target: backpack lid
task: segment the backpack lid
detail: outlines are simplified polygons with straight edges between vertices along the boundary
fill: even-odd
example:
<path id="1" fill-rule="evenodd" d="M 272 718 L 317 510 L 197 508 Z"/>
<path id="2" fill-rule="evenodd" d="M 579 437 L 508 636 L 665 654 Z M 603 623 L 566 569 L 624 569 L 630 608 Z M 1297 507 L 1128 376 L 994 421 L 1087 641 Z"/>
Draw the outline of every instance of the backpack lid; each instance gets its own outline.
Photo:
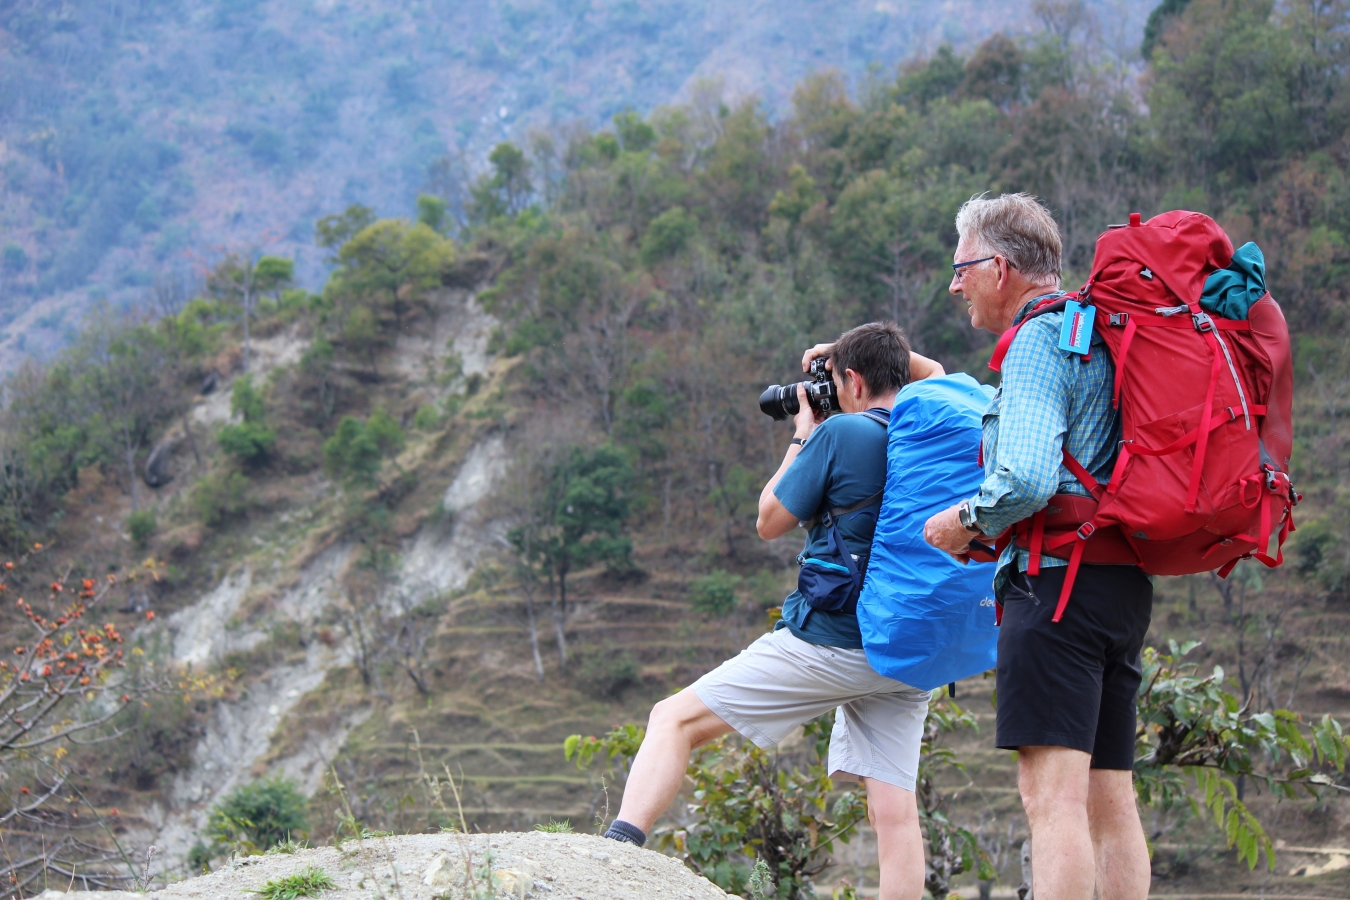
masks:
<path id="1" fill-rule="evenodd" d="M 1129 226 L 1112 228 L 1099 236 L 1093 264 L 1093 278 L 1114 262 L 1125 260 L 1143 263 L 1179 298 L 1194 310 L 1199 310 L 1199 301 L 1209 274 L 1230 265 L 1234 251 L 1230 238 L 1210 216 L 1183 210 L 1174 210 L 1154 217 L 1147 222 L 1137 224 L 1136 214 L 1132 214 Z"/>

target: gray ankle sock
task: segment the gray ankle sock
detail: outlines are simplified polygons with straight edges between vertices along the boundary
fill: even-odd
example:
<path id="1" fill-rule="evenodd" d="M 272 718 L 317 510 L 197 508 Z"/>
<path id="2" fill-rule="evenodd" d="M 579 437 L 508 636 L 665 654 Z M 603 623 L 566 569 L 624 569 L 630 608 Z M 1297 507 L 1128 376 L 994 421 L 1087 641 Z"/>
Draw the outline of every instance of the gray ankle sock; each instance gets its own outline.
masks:
<path id="1" fill-rule="evenodd" d="M 611 839 L 634 844 L 641 847 L 645 844 L 646 836 L 645 832 L 633 825 L 622 820 L 616 819 L 603 836 Z"/>

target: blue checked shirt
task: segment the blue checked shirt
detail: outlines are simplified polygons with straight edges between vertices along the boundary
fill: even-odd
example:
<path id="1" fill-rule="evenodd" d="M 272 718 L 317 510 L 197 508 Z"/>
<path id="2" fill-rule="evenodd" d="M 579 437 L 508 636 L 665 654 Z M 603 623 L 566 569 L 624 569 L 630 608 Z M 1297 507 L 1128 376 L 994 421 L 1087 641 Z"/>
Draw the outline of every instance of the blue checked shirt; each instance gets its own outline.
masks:
<path id="1" fill-rule="evenodd" d="M 1107 483 L 1115 460 L 1120 420 L 1112 402 L 1114 366 L 1101 336 L 1094 332 L 1087 363 L 1074 353 L 1057 349 L 1064 315 L 1062 311 L 1034 317 L 1021 329 L 1002 363 L 1002 382 L 982 420 L 985 479 L 971 504 L 978 527 L 987 535 L 994 536 L 1045 507 L 1055 493 L 1090 495 L 1063 464 L 1061 448 L 1067 449 L 1099 483 Z M 1030 554 L 1010 543 L 999 559 L 994 588 L 1001 590 L 1015 562 L 1018 571 L 1026 571 Z M 1068 561 L 1043 555 L 1041 567 L 1064 566 Z M 1024 306 L 1014 321 L 1021 321 L 1039 297 Z"/>

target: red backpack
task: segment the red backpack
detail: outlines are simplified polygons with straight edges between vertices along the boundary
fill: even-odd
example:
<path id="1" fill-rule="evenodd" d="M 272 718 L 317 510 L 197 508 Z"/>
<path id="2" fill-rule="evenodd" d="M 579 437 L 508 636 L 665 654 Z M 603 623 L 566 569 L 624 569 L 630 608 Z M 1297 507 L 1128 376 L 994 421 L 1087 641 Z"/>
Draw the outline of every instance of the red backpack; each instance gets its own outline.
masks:
<path id="1" fill-rule="evenodd" d="M 1282 545 L 1293 528 L 1292 508 L 1300 499 L 1290 479 L 1293 380 L 1290 340 L 1282 310 L 1268 293 L 1251 306 L 1247 321 L 1213 317 L 1198 305 L 1207 276 L 1231 263 L 1233 248 L 1228 236 L 1209 216 L 1174 210 L 1141 223 L 1140 214 L 1130 214 L 1129 226 L 1116 226 L 1099 236 L 1090 279 L 1078 293 L 1045 301 L 1001 338 L 989 366 L 997 371 L 1021 324 L 1033 316 L 1062 309 L 1069 298 L 1096 307 L 1095 324 L 1115 362 L 1114 398 L 1121 417 L 1121 446 L 1108 483 L 1102 486 L 1066 451 L 1063 463 L 1092 494 L 1092 498 L 1057 493 L 1043 510 L 1016 525 L 1004 537 L 1031 551 L 1028 574 L 1038 574 L 1041 553 L 1070 560 L 1053 621 L 1061 619 L 1080 563 L 1135 564 L 1151 575 L 1184 575 L 1216 570 L 1225 578 L 1239 560 L 1252 558 L 1272 568 L 1283 563 Z"/>

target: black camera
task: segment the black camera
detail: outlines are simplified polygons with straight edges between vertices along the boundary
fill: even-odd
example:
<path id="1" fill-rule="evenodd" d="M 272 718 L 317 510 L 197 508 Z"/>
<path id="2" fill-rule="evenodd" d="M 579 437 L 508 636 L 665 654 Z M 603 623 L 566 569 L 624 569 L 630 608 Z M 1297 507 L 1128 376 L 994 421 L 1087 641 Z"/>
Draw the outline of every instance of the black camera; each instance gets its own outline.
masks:
<path id="1" fill-rule="evenodd" d="M 809 406 L 819 412 L 828 413 L 839 410 L 837 389 L 830 372 L 826 370 L 826 359 L 818 357 L 812 361 L 809 371 L 812 381 L 804 382 Z M 760 395 L 759 404 L 761 411 L 778 422 L 795 416 L 800 409 L 797 393 L 798 383 L 783 385 L 771 385 Z"/>

